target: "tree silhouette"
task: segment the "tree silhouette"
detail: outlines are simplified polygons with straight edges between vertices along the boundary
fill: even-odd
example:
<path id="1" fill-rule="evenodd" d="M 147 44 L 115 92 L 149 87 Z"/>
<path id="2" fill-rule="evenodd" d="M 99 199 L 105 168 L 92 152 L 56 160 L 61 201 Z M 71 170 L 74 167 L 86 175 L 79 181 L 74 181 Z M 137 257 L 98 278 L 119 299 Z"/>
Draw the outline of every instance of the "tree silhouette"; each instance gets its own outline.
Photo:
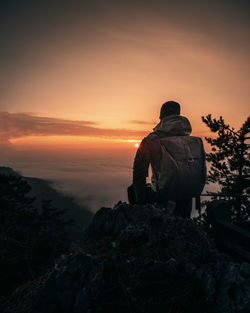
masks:
<path id="1" fill-rule="evenodd" d="M 25 180 L 19 175 L 6 175 L 0 174 L 0 257 L 1 279 L 1 294 L 7 294 L 19 285 L 42 274 L 49 266 L 53 265 L 55 258 L 62 253 L 65 253 L 69 250 L 70 242 L 66 227 L 71 221 L 62 221 L 61 217 L 66 212 L 53 207 L 51 201 L 47 201 L 43 202 L 41 210 L 37 210 L 34 206 L 35 198 L 31 198 L 28 194 L 31 188 Z"/>
<path id="2" fill-rule="evenodd" d="M 208 182 L 214 183 L 218 183 L 221 188 L 219 194 L 224 195 L 227 199 L 231 199 L 233 204 L 233 213 L 232 217 L 235 222 L 240 223 L 249 219 L 249 215 L 250 211 L 249 206 L 249 173 L 250 165 L 249 146 L 248 142 L 250 138 L 246 136 L 250 133 L 250 117 L 248 117 L 239 130 L 236 130 L 225 123 L 223 118 L 216 119 L 211 117 L 211 113 L 205 117 L 202 117 L 203 122 L 207 125 L 212 132 L 217 133 L 217 138 L 205 137 L 206 141 L 211 145 L 212 151 L 208 153 L 206 158 L 209 163 L 211 163 L 211 167 L 208 173 Z"/>

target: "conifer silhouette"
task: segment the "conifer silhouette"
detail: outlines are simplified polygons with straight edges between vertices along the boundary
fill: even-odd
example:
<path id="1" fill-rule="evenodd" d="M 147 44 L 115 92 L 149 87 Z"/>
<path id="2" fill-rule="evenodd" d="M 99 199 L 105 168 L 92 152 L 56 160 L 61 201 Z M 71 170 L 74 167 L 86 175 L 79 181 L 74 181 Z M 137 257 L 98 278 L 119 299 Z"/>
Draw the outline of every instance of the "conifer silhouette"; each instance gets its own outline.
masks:
<path id="1" fill-rule="evenodd" d="M 218 119 L 212 118 L 210 113 L 207 117 L 202 116 L 202 120 L 209 128 L 212 132 L 217 133 L 217 137 L 205 137 L 206 141 L 211 145 L 212 151 L 206 155 L 207 162 L 211 163 L 211 167 L 208 173 L 208 182 L 214 183 L 218 183 L 221 188 L 218 194 L 225 195 L 225 199 L 232 200 L 233 206 L 233 221 L 239 223 L 248 220 L 250 215 L 249 202 L 250 185 L 249 184 L 250 161 L 249 150 L 249 139 L 248 135 L 250 131 L 250 117 L 248 117 L 239 130 L 236 130 L 225 123 L 224 119 L 221 117 Z"/>
<path id="2" fill-rule="evenodd" d="M 34 205 L 35 198 L 28 196 L 31 188 L 27 182 L 19 175 L 8 175 L 0 174 L 0 255 L 1 279 L 0 294 L 5 295 L 12 291 L 17 286 L 29 280 L 39 276 L 51 266 L 59 255 L 67 252 L 70 246 L 70 241 L 66 226 L 72 222 L 64 221 L 62 217 L 66 210 L 61 210 L 54 207 L 50 201 L 43 201 L 41 209 L 37 209 Z"/>

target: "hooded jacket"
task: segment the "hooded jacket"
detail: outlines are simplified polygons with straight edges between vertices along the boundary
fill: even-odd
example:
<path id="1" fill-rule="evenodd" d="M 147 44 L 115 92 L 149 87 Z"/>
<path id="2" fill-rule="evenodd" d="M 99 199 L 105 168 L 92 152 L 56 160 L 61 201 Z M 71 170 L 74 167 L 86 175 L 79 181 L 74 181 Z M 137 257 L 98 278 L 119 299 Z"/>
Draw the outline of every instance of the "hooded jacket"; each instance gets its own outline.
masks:
<path id="1" fill-rule="evenodd" d="M 192 129 L 189 121 L 186 117 L 178 115 L 169 115 L 162 119 L 155 127 L 153 132 L 143 139 L 138 149 L 134 160 L 133 173 L 133 184 L 137 203 L 143 203 L 147 202 L 146 183 L 146 177 L 148 177 L 148 170 L 150 163 L 152 168 L 152 182 L 154 185 L 154 171 L 159 168 L 160 164 L 160 160 L 161 152 L 159 142 L 159 138 L 163 138 L 167 136 L 190 136 Z"/>

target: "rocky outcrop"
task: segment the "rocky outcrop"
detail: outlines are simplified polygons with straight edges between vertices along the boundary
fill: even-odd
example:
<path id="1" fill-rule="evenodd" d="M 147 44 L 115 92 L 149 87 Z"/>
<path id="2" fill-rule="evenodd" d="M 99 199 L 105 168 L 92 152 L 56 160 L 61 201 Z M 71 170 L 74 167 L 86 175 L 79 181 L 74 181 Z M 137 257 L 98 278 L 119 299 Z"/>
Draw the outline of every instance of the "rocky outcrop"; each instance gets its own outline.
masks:
<path id="1" fill-rule="evenodd" d="M 16 291 L 5 305 L 5 312 L 56 313 L 100 313 L 104 312 L 115 313 L 150 313 L 170 312 L 245 313 L 250 312 L 250 263 L 236 263 L 229 257 L 214 250 L 205 233 L 191 220 L 171 216 L 166 208 L 152 205 L 129 205 L 125 203 L 119 203 L 113 208 L 103 208 L 98 211 L 84 234 L 83 243 L 76 254 L 60 257 L 53 270 L 42 279 Z M 31 288 L 35 291 L 32 295 Z"/>

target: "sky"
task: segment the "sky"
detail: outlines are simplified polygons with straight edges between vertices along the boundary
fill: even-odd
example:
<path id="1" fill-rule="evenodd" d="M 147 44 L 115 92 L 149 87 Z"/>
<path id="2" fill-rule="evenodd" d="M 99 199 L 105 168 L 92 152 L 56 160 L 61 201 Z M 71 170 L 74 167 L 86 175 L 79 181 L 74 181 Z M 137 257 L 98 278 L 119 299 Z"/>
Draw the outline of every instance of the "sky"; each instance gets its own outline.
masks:
<path id="1" fill-rule="evenodd" d="M 0 142 L 18 146 L 55 147 L 70 145 L 81 147 L 112 147 L 125 148 L 142 139 L 158 122 L 160 106 L 167 100 L 177 100 L 182 106 L 182 114 L 190 118 L 194 135 L 203 136 L 207 134 L 206 126 L 201 123 L 201 116 L 211 113 L 215 117 L 223 116 L 226 121 L 237 128 L 241 125 L 249 113 L 249 66 L 250 38 L 249 1 L 242 0 L 180 1 L 139 0 L 129 1 L 64 1 L 29 1 L 3 0 L 0 9 L 0 66 L 1 70 L 0 83 Z"/>
<path id="2" fill-rule="evenodd" d="M 211 113 L 213 117 L 223 116 L 226 122 L 238 129 L 249 114 L 249 100 L 250 5 L 248 0 L 192 0 L 186 1 L 152 0 L 134 1 L 108 0 L 75 1 L 55 0 L 1 0 L 0 8 L 0 166 L 9 166 L 25 175 L 48 180 L 55 188 L 73 197 L 81 204 L 95 212 L 102 206 L 112 206 L 119 200 L 126 201 L 126 189 L 132 180 L 132 168 L 136 147 L 142 138 L 147 135 L 158 122 L 161 105 L 170 99 L 181 103 L 181 113 L 190 120 L 194 135 L 202 137 L 211 135 L 200 117 Z"/>

